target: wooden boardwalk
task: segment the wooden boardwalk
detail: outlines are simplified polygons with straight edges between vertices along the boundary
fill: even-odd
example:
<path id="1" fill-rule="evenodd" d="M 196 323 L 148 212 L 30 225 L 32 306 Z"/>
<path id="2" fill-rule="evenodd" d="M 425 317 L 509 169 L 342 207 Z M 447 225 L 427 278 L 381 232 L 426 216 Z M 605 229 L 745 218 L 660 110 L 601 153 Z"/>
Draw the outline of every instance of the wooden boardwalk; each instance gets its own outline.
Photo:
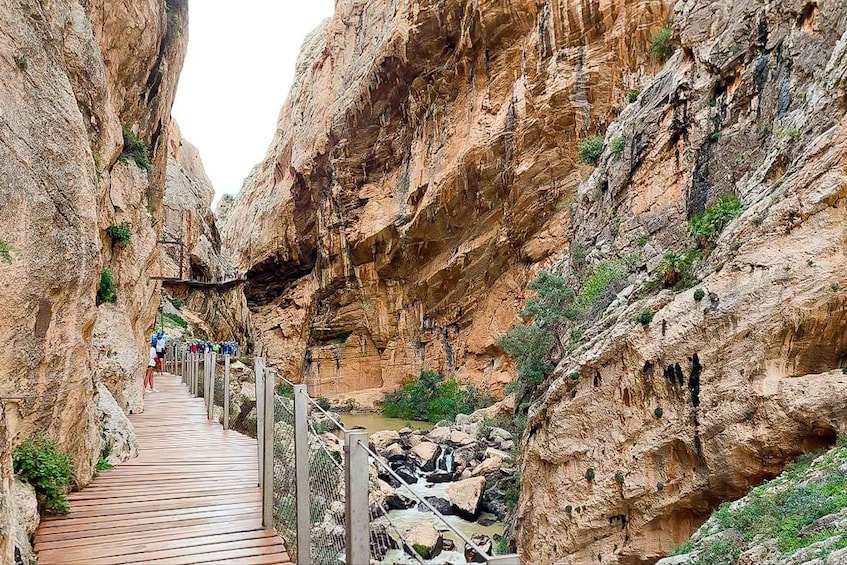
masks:
<path id="1" fill-rule="evenodd" d="M 178 376 L 163 375 L 156 378 L 158 393 L 147 394 L 145 413 L 131 416 L 139 441 L 139 457 L 101 474 L 85 490 L 70 494 L 71 510 L 69 514 L 45 519 L 36 533 L 35 548 L 40 565 L 73 563 L 90 565 L 151 563 L 157 565 L 225 563 L 234 564 L 288 564 L 289 560 L 279 536 L 261 526 L 261 499 L 257 481 L 257 448 L 255 440 L 207 421 L 204 400 L 190 396 Z"/>

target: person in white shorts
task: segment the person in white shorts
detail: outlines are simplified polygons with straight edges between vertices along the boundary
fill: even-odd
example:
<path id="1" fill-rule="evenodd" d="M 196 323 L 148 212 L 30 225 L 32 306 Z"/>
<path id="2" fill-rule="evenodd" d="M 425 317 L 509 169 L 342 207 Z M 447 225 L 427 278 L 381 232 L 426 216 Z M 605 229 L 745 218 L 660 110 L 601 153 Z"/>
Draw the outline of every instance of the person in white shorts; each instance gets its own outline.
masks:
<path id="1" fill-rule="evenodd" d="M 159 392 L 154 387 L 153 378 L 154 380 L 154 370 L 156 369 L 158 358 L 155 339 L 150 343 L 148 364 L 144 381 L 145 392 Z"/>

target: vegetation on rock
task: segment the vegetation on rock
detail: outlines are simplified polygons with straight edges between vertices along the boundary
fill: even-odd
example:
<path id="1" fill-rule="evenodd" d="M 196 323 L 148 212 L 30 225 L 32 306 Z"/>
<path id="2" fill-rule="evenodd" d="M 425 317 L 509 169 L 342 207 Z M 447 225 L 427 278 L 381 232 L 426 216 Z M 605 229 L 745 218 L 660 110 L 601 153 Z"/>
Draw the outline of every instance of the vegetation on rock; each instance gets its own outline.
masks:
<path id="1" fill-rule="evenodd" d="M 109 235 L 112 241 L 124 247 L 129 246 L 131 243 L 132 235 L 131 224 L 125 221 L 118 224 L 111 224 L 106 230 L 107 235 Z"/>
<path id="2" fill-rule="evenodd" d="M 601 157 L 603 149 L 604 137 L 600 135 L 596 135 L 586 139 L 579 144 L 578 151 L 579 160 L 583 163 L 596 165 Z"/>
<path id="3" fill-rule="evenodd" d="M 16 249 L 3 239 L 0 237 L 0 261 L 7 263 L 12 263 L 12 254 Z"/>
<path id="4" fill-rule="evenodd" d="M 123 125 L 123 132 L 124 146 L 119 160 L 126 163 L 129 158 L 137 165 L 149 173 L 151 170 L 151 166 L 149 146 L 136 134 L 134 133 L 128 125 Z"/>
<path id="5" fill-rule="evenodd" d="M 735 196 L 722 196 L 714 204 L 706 209 L 704 213 L 695 217 L 690 221 L 689 228 L 691 234 L 701 249 L 707 249 L 713 245 L 726 226 L 741 214 L 742 208 L 740 199 Z"/>
<path id="6" fill-rule="evenodd" d="M 620 155 L 623 151 L 625 147 L 625 139 L 621 136 L 616 136 L 611 140 L 610 147 L 612 153 L 616 155 Z"/>
<path id="7" fill-rule="evenodd" d="M 180 328 L 185 329 L 188 327 L 188 322 L 181 317 L 177 314 L 173 313 L 164 313 L 163 317 L 171 322 L 171 323 Z"/>
<path id="8" fill-rule="evenodd" d="M 671 41 L 673 34 L 673 30 L 672 23 L 669 23 L 655 33 L 651 38 L 650 51 L 650 55 L 652 60 L 657 63 L 664 63 L 669 59 L 673 52 L 673 48 Z"/>
<path id="9" fill-rule="evenodd" d="M 14 470 L 21 480 L 26 481 L 35 488 L 40 507 L 47 513 L 66 513 L 70 510 L 66 494 L 71 485 L 72 475 L 72 467 L 70 459 L 67 454 L 59 452 L 55 444 L 47 436 L 40 435 L 27 439 L 16 448 L 13 453 L 13 462 Z"/>
<path id="10" fill-rule="evenodd" d="M 435 422 L 454 419 L 458 414 L 468 414 L 480 408 L 487 407 L 493 403 L 493 399 L 472 385 L 466 385 L 454 376 L 447 377 L 435 371 L 423 370 L 419 377 L 398 390 L 387 394 L 383 402 L 383 412 L 387 417 Z"/>
<path id="11" fill-rule="evenodd" d="M 99 305 L 105 303 L 115 303 L 117 300 L 117 292 L 114 283 L 114 275 L 112 270 L 108 268 L 104 268 L 101 272 L 100 281 L 96 297 L 96 304 Z"/>

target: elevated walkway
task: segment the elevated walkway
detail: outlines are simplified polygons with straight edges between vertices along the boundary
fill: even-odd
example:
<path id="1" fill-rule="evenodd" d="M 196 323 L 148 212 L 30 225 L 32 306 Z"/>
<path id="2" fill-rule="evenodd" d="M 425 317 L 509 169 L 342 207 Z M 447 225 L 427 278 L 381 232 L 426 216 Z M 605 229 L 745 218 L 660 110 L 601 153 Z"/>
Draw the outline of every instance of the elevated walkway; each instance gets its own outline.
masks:
<path id="1" fill-rule="evenodd" d="M 163 284 L 182 285 L 197 288 L 230 288 L 247 282 L 245 278 L 235 278 L 220 280 L 190 279 L 186 279 L 167 277 L 151 277 L 151 280 L 160 280 Z"/>
<path id="2" fill-rule="evenodd" d="M 160 392 L 147 395 L 144 413 L 131 416 L 139 441 L 139 456 L 113 469 L 100 473 L 89 487 L 70 495 L 71 511 L 67 515 L 49 517 L 42 522 L 35 536 L 35 548 L 40 565 L 59 564 L 97 565 L 154 563 L 158 565 L 236 563 L 241 565 L 290 563 L 281 539 L 272 531 L 262 527 L 262 497 L 257 485 L 258 469 L 257 445 L 255 440 L 209 421 L 203 399 L 192 397 L 178 376 L 166 374 L 155 377 Z"/>

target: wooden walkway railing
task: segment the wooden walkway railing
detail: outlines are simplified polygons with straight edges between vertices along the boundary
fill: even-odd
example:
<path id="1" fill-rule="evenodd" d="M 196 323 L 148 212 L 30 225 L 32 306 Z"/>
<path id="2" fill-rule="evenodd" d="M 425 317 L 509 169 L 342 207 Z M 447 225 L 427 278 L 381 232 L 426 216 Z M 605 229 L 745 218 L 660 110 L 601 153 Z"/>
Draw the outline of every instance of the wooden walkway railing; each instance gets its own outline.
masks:
<path id="1" fill-rule="evenodd" d="M 280 538 L 273 532 L 262 527 L 261 493 L 257 485 L 257 441 L 208 421 L 203 399 L 191 397 L 178 376 L 162 375 L 155 379 L 160 392 L 147 395 L 145 413 L 131 416 L 139 441 L 139 457 L 100 474 L 87 489 L 70 495 L 71 509 L 70 514 L 45 518 L 35 535 L 35 548 L 40 565 L 73 563 L 90 565 L 154 563 L 160 565 L 215 563 L 262 564 L 288 564 L 289 560 Z"/>

